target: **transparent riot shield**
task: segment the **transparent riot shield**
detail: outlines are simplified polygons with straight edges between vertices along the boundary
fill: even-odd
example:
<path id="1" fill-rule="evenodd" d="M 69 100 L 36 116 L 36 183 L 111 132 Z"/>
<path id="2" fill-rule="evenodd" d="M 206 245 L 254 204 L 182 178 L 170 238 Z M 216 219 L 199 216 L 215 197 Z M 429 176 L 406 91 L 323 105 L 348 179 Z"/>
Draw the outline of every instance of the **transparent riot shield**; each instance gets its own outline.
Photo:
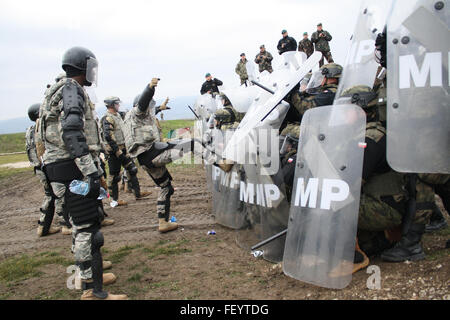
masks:
<path id="1" fill-rule="evenodd" d="M 345 90 L 355 85 L 363 85 L 373 87 L 379 66 L 375 59 L 374 53 L 375 47 L 375 41 L 378 34 L 382 32 L 393 0 L 380 0 L 378 1 L 364 0 L 361 4 L 358 14 L 356 25 L 351 40 L 351 45 L 343 68 L 343 72 L 337 92 L 336 97 L 340 97 Z"/>
<path id="2" fill-rule="evenodd" d="M 387 158 L 389 164 L 394 170 L 402 172 L 431 173 L 450 173 L 450 107 L 449 88 L 450 32 L 449 28 L 450 20 L 450 1 L 412 0 L 414 1 L 396 1 L 388 20 L 387 37 Z"/>
<path id="3" fill-rule="evenodd" d="M 294 72 L 288 69 L 278 70 L 280 72 L 274 72 L 270 75 L 271 83 L 269 89 L 273 91 L 273 94 L 267 100 L 262 103 L 255 101 L 249 109 L 229 143 L 225 151 L 224 156 L 229 159 L 239 163 L 245 163 L 245 160 L 241 157 L 247 153 L 241 148 L 249 143 L 248 138 L 251 131 L 258 126 L 260 126 L 267 118 L 269 113 L 276 109 L 284 98 L 300 81 L 319 61 L 321 57 L 321 53 L 315 52 L 306 62 L 302 64 L 300 68 Z"/>
<path id="4" fill-rule="evenodd" d="M 218 224 L 234 229 L 240 228 L 243 223 L 242 213 L 243 205 L 240 199 L 241 166 L 237 165 L 233 165 L 231 171 L 227 172 L 216 166 L 212 166 L 211 171 L 212 175 L 213 193 L 213 205 L 215 220 Z M 217 130 L 214 136 L 214 140 L 217 147 L 215 149 L 217 153 L 223 152 L 223 148 L 234 132 L 234 130 L 228 130 L 224 132 Z M 220 137 L 217 135 L 224 133 L 224 137 Z"/>
<path id="5" fill-rule="evenodd" d="M 287 113 L 288 108 L 284 106 L 269 117 L 267 122 L 251 131 L 249 137 L 249 141 L 254 148 L 242 149 L 248 150 L 247 161 L 241 166 L 243 169 L 240 187 L 240 199 L 243 205 L 243 210 L 240 220 L 242 227 L 236 232 L 236 240 L 239 246 L 247 250 L 259 243 L 286 229 L 289 215 L 289 204 L 286 194 L 286 189 L 280 161 L 280 144 L 279 129 Z M 257 250 L 263 251 L 263 258 L 272 262 L 280 262 L 283 256 L 285 235 Z"/>
<path id="6" fill-rule="evenodd" d="M 283 269 L 285 274 L 296 279 L 319 286 L 338 289 L 343 288 L 351 282 L 358 217 L 366 121 L 365 113 L 359 106 L 349 105 L 329 106 L 311 109 L 304 114 L 301 125 L 296 167 L 283 262 Z"/>

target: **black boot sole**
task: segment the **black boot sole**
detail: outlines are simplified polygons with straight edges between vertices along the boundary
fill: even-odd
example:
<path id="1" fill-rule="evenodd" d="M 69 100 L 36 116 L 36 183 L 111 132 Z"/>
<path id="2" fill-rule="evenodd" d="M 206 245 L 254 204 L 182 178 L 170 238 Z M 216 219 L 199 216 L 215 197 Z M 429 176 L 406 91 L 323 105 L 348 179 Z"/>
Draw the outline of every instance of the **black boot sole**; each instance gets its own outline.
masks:
<path id="1" fill-rule="evenodd" d="M 412 255 L 406 258 L 394 257 L 390 256 L 386 256 L 382 254 L 381 255 L 382 260 L 388 262 L 393 262 L 395 263 L 409 261 L 417 261 L 425 259 L 426 255 L 424 253 L 420 253 L 418 254 Z"/>

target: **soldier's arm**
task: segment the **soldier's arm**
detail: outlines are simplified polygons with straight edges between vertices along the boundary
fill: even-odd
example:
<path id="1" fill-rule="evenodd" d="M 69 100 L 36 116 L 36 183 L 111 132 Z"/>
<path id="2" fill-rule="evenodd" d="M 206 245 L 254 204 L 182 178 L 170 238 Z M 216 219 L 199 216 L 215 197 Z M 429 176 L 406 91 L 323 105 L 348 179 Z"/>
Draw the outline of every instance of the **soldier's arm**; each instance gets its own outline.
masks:
<path id="1" fill-rule="evenodd" d="M 260 59 L 259 58 L 260 54 L 257 54 L 254 61 L 255 61 L 255 63 L 259 64 L 260 63 Z"/>
<path id="2" fill-rule="evenodd" d="M 146 112 L 149 106 L 149 104 L 154 95 L 155 92 L 155 88 L 148 85 L 147 85 L 143 91 L 139 99 L 138 103 L 138 107 L 141 112 Z"/>
<path id="3" fill-rule="evenodd" d="M 119 150 L 119 148 L 115 140 L 114 133 L 114 128 L 115 124 L 113 119 L 108 116 L 106 116 L 102 119 L 104 131 L 103 133 L 105 141 L 106 141 L 111 148 L 114 154 L 115 153 Z"/>
<path id="4" fill-rule="evenodd" d="M 297 50 L 297 40 L 296 42 L 295 38 L 291 37 L 291 39 L 292 45 L 291 43 L 292 49 Z"/>
<path id="5" fill-rule="evenodd" d="M 86 139 L 84 132 L 84 103 L 85 105 L 84 95 L 81 88 L 69 81 L 62 89 L 62 107 L 63 115 L 61 119 L 61 125 L 63 133 L 62 136 L 65 145 L 71 156 L 84 176 L 87 176 L 98 171 L 90 154 Z"/>
<path id="6" fill-rule="evenodd" d="M 311 37 L 311 41 L 312 43 L 316 43 L 318 40 L 317 32 L 314 32 Z"/>
<path id="7" fill-rule="evenodd" d="M 238 75 L 240 75 L 239 68 L 239 62 L 236 66 L 235 71 Z"/>
<path id="8" fill-rule="evenodd" d="M 331 34 L 327 31 L 325 31 L 325 38 L 327 41 L 331 41 L 332 39 L 332 38 Z"/>
<path id="9" fill-rule="evenodd" d="M 217 86 L 219 86 L 223 85 L 223 82 L 220 80 L 216 78 L 214 78 L 214 81 Z"/>
<path id="10" fill-rule="evenodd" d="M 206 93 L 207 93 L 208 89 L 207 91 L 206 85 L 206 81 L 202 86 L 200 92 L 202 95 Z"/>
<path id="11" fill-rule="evenodd" d="M 273 60 L 273 55 L 272 57 L 271 53 L 267 52 L 267 56 L 266 60 L 269 62 Z"/>
<path id="12" fill-rule="evenodd" d="M 384 136 L 378 143 L 371 139 L 367 137 L 365 138 L 366 146 L 364 153 L 363 171 L 362 175 L 363 181 L 367 181 L 370 177 L 376 170 L 378 168 L 383 164 L 386 158 L 386 136 Z"/>

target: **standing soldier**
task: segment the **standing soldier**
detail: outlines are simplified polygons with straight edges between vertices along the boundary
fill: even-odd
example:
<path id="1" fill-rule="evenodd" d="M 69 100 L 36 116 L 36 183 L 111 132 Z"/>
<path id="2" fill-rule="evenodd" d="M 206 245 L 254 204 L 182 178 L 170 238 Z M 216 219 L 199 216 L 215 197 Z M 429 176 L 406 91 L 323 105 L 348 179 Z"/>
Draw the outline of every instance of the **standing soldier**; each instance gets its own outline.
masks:
<path id="1" fill-rule="evenodd" d="M 148 196 L 151 192 L 141 192 L 137 174 L 138 169 L 133 161 L 126 152 L 125 141 L 123 130 L 124 125 L 122 117 L 119 111 L 121 100 L 117 97 L 107 97 L 104 101 L 107 108 L 107 111 L 101 122 L 103 138 L 106 143 L 106 152 L 108 156 L 109 173 L 108 184 L 108 188 L 111 194 L 112 200 L 110 206 L 114 207 L 128 204 L 124 201 L 119 199 L 119 188 L 118 184 L 121 179 L 120 173 L 122 165 L 127 172 L 131 186 L 135 196 L 136 200 L 142 199 Z"/>
<path id="2" fill-rule="evenodd" d="M 40 209 L 41 213 L 38 225 L 37 233 L 39 237 L 57 233 L 62 229 L 52 226 L 55 209 L 55 198 L 48 182 L 47 178 L 41 168 L 41 164 L 37 155 L 35 141 L 35 133 L 36 123 L 27 129 L 26 134 L 26 145 L 27 155 L 30 163 L 34 168 L 35 175 L 39 178 L 40 183 L 43 185 L 45 194 L 44 200 Z M 28 115 L 31 121 L 36 122 L 39 117 L 40 104 L 38 103 L 30 106 L 28 110 Z"/>
<path id="3" fill-rule="evenodd" d="M 266 51 L 265 46 L 261 44 L 260 49 L 260 53 L 256 55 L 255 59 L 255 63 L 259 65 L 259 71 L 260 73 L 266 70 L 270 73 L 274 72 L 272 67 L 271 62 L 273 59 L 273 57 L 270 52 Z"/>
<path id="4" fill-rule="evenodd" d="M 284 53 L 285 52 L 292 51 L 296 51 L 297 49 L 297 44 L 296 40 L 292 37 L 290 37 L 289 38 L 288 33 L 286 30 L 282 30 L 282 34 L 283 38 L 279 40 L 277 47 L 278 50 L 280 55 Z"/>
<path id="5" fill-rule="evenodd" d="M 200 92 L 202 95 L 207 93 L 210 94 L 219 93 L 218 85 L 219 86 L 223 85 L 223 82 L 216 78 L 213 78 L 210 73 L 207 73 L 205 76 L 206 80 L 202 85 Z"/>
<path id="6" fill-rule="evenodd" d="M 235 71 L 239 76 L 240 77 L 241 85 L 246 84 L 247 87 L 246 81 L 248 80 L 247 68 L 246 67 L 247 62 L 248 62 L 246 58 L 245 53 L 241 53 L 240 58 L 240 60 L 236 66 Z"/>
<path id="7" fill-rule="evenodd" d="M 322 23 L 317 24 L 317 31 L 313 33 L 311 39 L 312 43 L 314 43 L 315 47 L 315 51 L 318 51 L 322 53 L 322 58 L 319 63 L 320 68 L 324 63 L 324 59 L 325 57 L 328 63 L 333 63 L 334 61 L 331 54 L 330 50 L 329 43 L 332 39 L 332 37 L 329 32 L 322 29 Z"/>
<path id="8" fill-rule="evenodd" d="M 127 299 L 127 295 L 113 295 L 103 291 L 103 285 L 114 282 L 116 278 L 112 273 L 103 274 L 103 261 L 100 248 L 104 245 L 104 238 L 100 231 L 101 223 L 104 218 L 104 211 L 98 198 L 100 193 L 100 178 L 102 174 L 98 157 L 101 149 L 100 135 L 94 106 L 83 86 L 96 85 L 98 64 L 95 56 L 90 50 L 80 47 L 73 47 L 65 52 L 62 62 L 62 68 L 66 71 L 67 78 L 62 79 L 48 89 L 40 112 L 39 135 L 45 149 L 42 157 L 45 171 L 55 195 L 60 198 L 64 196 L 65 206 L 69 213 L 74 239 L 73 249 L 76 262 L 80 269 L 80 275 L 83 289 L 82 300 L 120 300 Z M 83 180 L 89 184 L 89 192 L 84 196 L 70 192 L 69 186 L 73 180 Z"/>
<path id="9" fill-rule="evenodd" d="M 221 96 L 224 107 L 216 111 L 214 115 L 215 122 L 217 128 L 223 131 L 230 129 L 236 129 L 244 117 L 246 113 L 241 113 L 236 110 L 232 105 L 230 101 L 226 95 Z"/>
<path id="10" fill-rule="evenodd" d="M 307 56 L 308 59 L 314 52 L 314 47 L 312 42 L 309 40 L 307 32 L 304 32 L 303 37 L 303 39 L 299 42 L 298 47 L 298 51 L 300 52 L 304 52 Z"/>

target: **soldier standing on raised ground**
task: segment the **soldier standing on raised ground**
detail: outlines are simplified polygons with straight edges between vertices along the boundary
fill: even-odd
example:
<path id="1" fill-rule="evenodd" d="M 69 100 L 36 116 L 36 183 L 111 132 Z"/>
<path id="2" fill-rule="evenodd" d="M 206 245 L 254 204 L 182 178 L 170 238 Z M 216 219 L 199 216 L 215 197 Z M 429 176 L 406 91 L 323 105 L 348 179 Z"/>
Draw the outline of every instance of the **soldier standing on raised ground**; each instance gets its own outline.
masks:
<path id="1" fill-rule="evenodd" d="M 320 52 L 322 53 L 322 57 L 319 63 L 320 68 L 324 63 L 324 59 L 325 57 L 328 63 L 333 63 L 334 61 L 331 54 L 330 49 L 329 43 L 332 39 L 332 37 L 328 31 L 323 30 L 322 26 L 322 22 L 317 25 L 317 31 L 313 33 L 311 38 L 312 44 L 313 42 L 315 46 L 315 50 Z"/>

